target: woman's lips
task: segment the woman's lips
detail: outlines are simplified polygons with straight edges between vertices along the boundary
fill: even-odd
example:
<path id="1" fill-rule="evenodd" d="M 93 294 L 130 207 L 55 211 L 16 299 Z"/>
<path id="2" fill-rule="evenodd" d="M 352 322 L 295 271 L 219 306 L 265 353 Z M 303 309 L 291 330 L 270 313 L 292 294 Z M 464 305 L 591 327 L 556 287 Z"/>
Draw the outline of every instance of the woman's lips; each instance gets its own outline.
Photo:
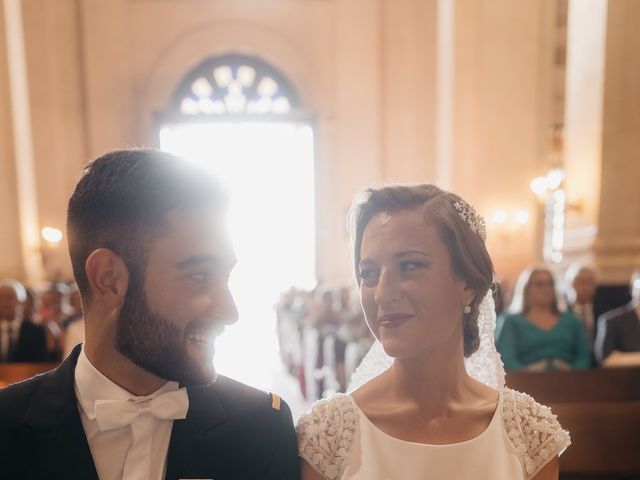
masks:
<path id="1" fill-rule="evenodd" d="M 410 319 L 413 318 L 413 315 L 407 314 L 388 314 L 384 315 L 378 319 L 378 322 L 381 327 L 390 328 L 396 328 L 403 324 Z"/>

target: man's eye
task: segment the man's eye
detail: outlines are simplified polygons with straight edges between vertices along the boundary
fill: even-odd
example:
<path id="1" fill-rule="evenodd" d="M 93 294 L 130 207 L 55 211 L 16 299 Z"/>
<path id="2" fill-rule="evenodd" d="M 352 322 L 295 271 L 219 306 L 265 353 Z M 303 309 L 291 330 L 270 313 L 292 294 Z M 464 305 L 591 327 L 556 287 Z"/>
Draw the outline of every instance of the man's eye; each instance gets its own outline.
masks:
<path id="1" fill-rule="evenodd" d="M 208 274 L 206 273 L 196 273 L 190 275 L 190 278 L 198 282 L 206 282 L 208 278 Z"/>

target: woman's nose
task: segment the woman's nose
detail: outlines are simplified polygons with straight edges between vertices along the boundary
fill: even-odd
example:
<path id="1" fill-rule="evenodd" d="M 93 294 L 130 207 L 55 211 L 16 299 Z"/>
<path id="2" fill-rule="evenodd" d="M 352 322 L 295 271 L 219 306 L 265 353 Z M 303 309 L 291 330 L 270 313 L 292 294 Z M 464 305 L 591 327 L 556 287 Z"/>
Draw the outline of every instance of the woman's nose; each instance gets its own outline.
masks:
<path id="1" fill-rule="evenodd" d="M 398 301 L 400 298 L 400 286 L 397 278 L 392 272 L 383 270 L 381 271 L 374 295 L 374 299 L 379 306 L 383 307 Z"/>

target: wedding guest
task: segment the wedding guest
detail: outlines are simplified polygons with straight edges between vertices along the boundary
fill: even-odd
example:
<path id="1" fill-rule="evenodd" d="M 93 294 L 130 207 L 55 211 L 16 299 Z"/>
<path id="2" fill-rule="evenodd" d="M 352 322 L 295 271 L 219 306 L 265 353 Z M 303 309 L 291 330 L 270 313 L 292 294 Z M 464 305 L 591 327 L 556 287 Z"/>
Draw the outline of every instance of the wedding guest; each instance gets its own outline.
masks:
<path id="1" fill-rule="evenodd" d="M 352 381 L 354 390 L 317 402 L 298 424 L 298 441 L 304 480 L 463 479 L 485 480 L 558 479 L 558 455 L 569 445 L 569 437 L 548 409 L 527 396 L 504 387 L 504 375 L 491 333 L 496 319 L 490 287 L 493 280 L 493 267 L 484 243 L 484 222 L 462 198 L 431 185 L 393 186 L 367 190 L 353 207 L 354 264 L 366 321 L 377 340 Z"/>
<path id="2" fill-rule="evenodd" d="M 46 329 L 47 339 L 48 359 L 51 361 L 60 361 L 62 357 L 64 341 L 64 333 L 71 320 L 70 315 L 65 310 L 66 305 L 65 300 L 69 293 L 69 289 L 65 284 L 57 282 L 52 282 L 47 287 L 39 296 L 40 308 L 38 313 L 41 325 Z"/>
<path id="3" fill-rule="evenodd" d="M 39 323 L 35 321 L 36 317 L 36 296 L 32 288 L 25 287 L 25 298 L 22 304 L 22 312 L 23 318 L 30 321 L 34 323 Z"/>
<path id="4" fill-rule="evenodd" d="M 1 279 L 0 284 L 0 362 L 43 362 L 47 359 L 46 339 L 44 329 L 23 316 L 22 305 L 26 300 L 27 296 L 26 291 L 22 284 L 12 279 Z"/>
<path id="5" fill-rule="evenodd" d="M 546 266 L 536 266 L 525 270 L 520 276 L 516 285 L 513 298 L 507 314 L 502 314 L 498 320 L 496 331 L 496 344 L 507 370 L 529 370 L 534 371 L 584 369 L 591 367 L 591 352 L 584 327 L 572 312 L 561 312 L 552 272 Z"/>
<path id="6" fill-rule="evenodd" d="M 594 311 L 594 301 L 597 285 L 596 271 L 593 267 L 587 264 L 575 263 L 568 268 L 565 274 L 565 280 L 566 292 L 568 303 L 568 310 L 576 315 L 582 323 L 585 329 L 591 347 L 593 347 L 597 332 L 597 326 L 596 317 Z"/>
<path id="7" fill-rule="evenodd" d="M 615 364 L 640 365 L 640 267 L 633 272 L 630 285 L 632 300 L 628 305 L 603 314 L 598 320 L 599 328 L 595 350 L 597 358 L 600 364 L 615 366 Z"/>

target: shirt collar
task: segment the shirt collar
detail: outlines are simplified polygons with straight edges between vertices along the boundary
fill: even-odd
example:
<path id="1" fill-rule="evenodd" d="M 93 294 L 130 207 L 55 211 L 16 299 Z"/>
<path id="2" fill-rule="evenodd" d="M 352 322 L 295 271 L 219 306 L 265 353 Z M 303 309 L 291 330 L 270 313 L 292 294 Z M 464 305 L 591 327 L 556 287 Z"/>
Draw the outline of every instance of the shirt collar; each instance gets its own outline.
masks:
<path id="1" fill-rule="evenodd" d="M 114 383 L 100 372 L 89 360 L 85 353 L 83 346 L 79 355 L 75 371 L 75 389 L 79 404 L 86 416 L 91 420 L 95 420 L 95 404 L 96 400 L 120 400 L 152 398 L 169 391 L 176 390 L 180 387 L 177 382 L 168 382 L 151 394 L 144 396 L 136 396 Z"/>
<path id="2" fill-rule="evenodd" d="M 584 304 L 580 304 L 576 302 L 572 305 L 572 309 L 577 312 L 583 313 L 584 312 L 592 311 L 594 305 L 590 302 Z"/>

